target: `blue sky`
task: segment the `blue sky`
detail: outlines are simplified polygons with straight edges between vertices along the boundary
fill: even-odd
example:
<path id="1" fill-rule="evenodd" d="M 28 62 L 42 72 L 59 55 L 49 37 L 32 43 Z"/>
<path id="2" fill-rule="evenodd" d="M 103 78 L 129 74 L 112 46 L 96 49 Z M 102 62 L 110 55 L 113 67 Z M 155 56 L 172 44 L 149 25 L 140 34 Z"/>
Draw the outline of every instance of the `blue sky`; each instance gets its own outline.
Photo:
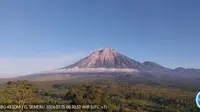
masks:
<path id="1" fill-rule="evenodd" d="M 200 68 L 200 6 L 200 0 L 122 0 L 42 0 L 0 0 L 0 73 L 2 78 L 6 74 L 12 74 L 13 77 L 16 74 L 30 73 L 54 68 L 69 64 L 77 60 L 98 48 L 111 47 L 132 58 L 141 62 L 148 60 L 153 61 L 167 67 L 173 68 L 181 66 L 191 68 Z"/>

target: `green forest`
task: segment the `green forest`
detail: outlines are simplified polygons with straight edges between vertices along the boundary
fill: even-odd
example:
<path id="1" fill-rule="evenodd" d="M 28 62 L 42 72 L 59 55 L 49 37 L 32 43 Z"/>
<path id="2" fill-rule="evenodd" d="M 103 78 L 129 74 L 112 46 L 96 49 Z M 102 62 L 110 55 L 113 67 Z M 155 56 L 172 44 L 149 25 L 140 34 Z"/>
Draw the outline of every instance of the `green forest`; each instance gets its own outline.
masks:
<path id="1" fill-rule="evenodd" d="M 1 85 L 0 96 L 0 101 L 1 105 L 5 105 L 14 104 L 18 105 L 35 104 L 50 104 L 54 105 L 58 104 L 77 105 L 107 105 L 107 109 L 92 110 L 90 109 L 85 109 L 53 110 L 26 110 L 22 109 L 14 110 L 9 110 L 1 109 L 0 111 L 22 111 L 26 112 L 29 111 L 41 111 L 43 112 L 48 111 L 65 112 L 63 111 L 74 112 L 89 112 L 87 111 L 96 112 L 196 112 L 200 111 L 195 104 L 195 100 L 196 92 L 193 92 L 181 89 L 175 88 L 155 86 L 150 85 L 138 84 L 129 84 L 117 82 L 115 83 L 106 83 L 95 81 L 97 82 L 83 83 L 73 83 L 62 81 L 64 82 L 31 82 L 24 80 L 10 81 L 6 83 Z"/>

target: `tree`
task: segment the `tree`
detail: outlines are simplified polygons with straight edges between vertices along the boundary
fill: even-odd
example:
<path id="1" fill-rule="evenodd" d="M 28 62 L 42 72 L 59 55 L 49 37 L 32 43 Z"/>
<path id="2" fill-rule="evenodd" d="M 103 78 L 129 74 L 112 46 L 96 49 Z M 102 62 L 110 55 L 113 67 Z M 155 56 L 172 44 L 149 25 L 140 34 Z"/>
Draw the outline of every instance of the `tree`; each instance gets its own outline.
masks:
<path id="1" fill-rule="evenodd" d="M 69 104 L 79 105 L 80 104 L 93 105 L 97 104 L 98 105 L 108 105 L 109 101 L 108 100 L 108 91 L 106 91 L 102 88 L 100 87 L 96 87 L 93 85 L 82 85 L 82 86 L 75 88 L 70 89 L 65 96 L 64 100 L 68 100 L 72 103 Z M 88 109 L 87 111 L 93 111 L 91 112 L 98 111 L 100 110 L 92 110 Z M 107 112 L 109 111 L 106 108 L 105 110 L 101 110 Z"/>
<path id="2" fill-rule="evenodd" d="M 22 81 L 11 81 L 7 82 L 7 84 L 5 90 L 5 92 L 8 96 L 10 100 L 11 98 L 11 102 L 9 103 L 12 103 L 17 104 L 22 106 L 26 104 L 30 104 L 37 103 L 39 102 L 39 98 L 37 94 L 36 93 L 36 89 L 34 89 L 34 88 L 28 81 L 24 80 Z"/>

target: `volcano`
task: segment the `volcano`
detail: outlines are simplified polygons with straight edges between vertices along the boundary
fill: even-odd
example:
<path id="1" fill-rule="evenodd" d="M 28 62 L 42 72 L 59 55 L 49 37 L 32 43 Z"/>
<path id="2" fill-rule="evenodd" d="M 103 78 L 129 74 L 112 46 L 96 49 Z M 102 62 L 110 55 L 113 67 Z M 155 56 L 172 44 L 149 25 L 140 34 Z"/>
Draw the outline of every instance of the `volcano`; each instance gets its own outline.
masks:
<path id="1" fill-rule="evenodd" d="M 134 60 L 123 54 L 111 48 L 106 48 L 102 49 L 98 49 L 93 52 L 89 55 L 78 61 L 73 64 L 55 70 L 44 72 L 47 73 L 83 73 L 94 72 L 116 72 L 139 72 L 142 74 L 150 74 L 157 75 L 155 74 L 162 75 L 179 75 L 196 74 L 194 75 L 199 74 L 200 70 L 198 69 L 186 69 L 182 68 L 180 71 L 177 67 L 177 69 L 173 69 L 165 67 L 154 62 L 148 61 L 146 61 L 142 63 L 138 61 Z"/>
<path id="2" fill-rule="evenodd" d="M 110 68 L 127 69 L 137 69 L 146 68 L 137 61 L 133 60 L 130 58 L 111 48 L 105 48 L 103 49 L 99 49 L 93 52 L 93 53 L 86 57 L 73 64 L 62 68 L 63 69 L 81 68 Z"/>
<path id="3" fill-rule="evenodd" d="M 200 69 L 186 69 L 181 67 L 173 69 L 165 67 L 154 62 L 149 61 L 141 62 L 134 60 L 123 54 L 111 48 L 105 48 L 103 49 L 98 49 L 93 52 L 89 55 L 78 61 L 73 64 L 57 69 L 46 71 L 28 75 L 26 76 L 15 78 L 18 79 L 23 79 L 37 81 L 43 81 L 66 80 L 70 80 L 74 79 L 87 80 L 93 79 L 95 80 L 101 77 L 102 78 L 113 78 L 113 80 L 118 80 L 118 79 L 123 82 L 138 83 L 148 83 L 166 85 L 171 84 L 176 85 L 178 80 L 180 84 L 180 86 L 185 83 L 186 79 L 188 84 L 189 83 L 196 85 L 195 84 L 199 82 L 200 76 Z"/>

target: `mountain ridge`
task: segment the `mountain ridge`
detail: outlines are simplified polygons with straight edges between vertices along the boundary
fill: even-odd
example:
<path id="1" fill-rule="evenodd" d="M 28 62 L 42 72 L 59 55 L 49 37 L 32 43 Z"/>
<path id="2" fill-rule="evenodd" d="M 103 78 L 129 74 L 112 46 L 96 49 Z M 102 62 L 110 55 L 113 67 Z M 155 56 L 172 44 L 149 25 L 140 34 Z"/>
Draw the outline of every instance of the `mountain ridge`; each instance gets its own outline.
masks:
<path id="1" fill-rule="evenodd" d="M 165 74 L 174 75 L 184 75 L 192 73 L 190 74 L 195 74 L 195 75 L 200 73 L 200 69 L 194 69 L 190 68 L 186 69 L 187 68 L 178 67 L 174 69 L 166 67 L 163 66 L 154 62 L 149 61 L 141 62 L 134 60 L 123 54 L 111 48 L 106 48 L 102 49 L 98 49 L 93 52 L 89 55 L 71 65 L 60 68 L 60 70 L 65 70 L 74 69 L 78 70 L 79 69 L 97 68 L 102 68 L 113 69 L 111 68 L 120 69 L 133 69 L 140 72 L 145 73 L 160 74 L 162 74 L 167 75 Z"/>
<path id="2" fill-rule="evenodd" d="M 134 60 L 111 48 L 106 48 L 102 49 L 98 49 L 82 59 L 76 62 L 75 63 L 68 66 L 66 66 L 60 69 L 70 69 L 77 68 L 81 69 L 86 68 L 108 68 L 129 69 L 136 69 L 140 71 L 144 71 L 146 72 L 151 70 L 156 71 L 154 70 L 159 69 L 159 71 L 167 70 L 171 69 L 166 67 L 165 67 L 158 64 L 154 62 L 148 61 L 146 61 L 142 63 L 138 61 Z"/>
<path id="3" fill-rule="evenodd" d="M 115 79 L 120 79 L 121 81 L 121 78 L 128 82 L 133 83 L 137 82 L 140 83 L 142 82 L 147 83 L 151 82 L 152 83 L 163 85 L 174 85 L 176 86 L 178 80 L 180 87 L 181 85 L 188 83 L 195 84 L 199 82 L 200 78 L 200 69 L 187 69 L 179 67 L 175 69 L 168 68 L 154 62 L 149 61 L 141 62 L 132 59 L 111 48 L 106 48 L 104 49 L 99 49 L 95 51 L 91 54 L 68 66 L 66 66 L 62 68 L 46 71 L 28 75 L 23 76 L 14 78 L 11 80 L 16 80 L 20 79 L 36 81 L 44 81 L 65 80 L 70 80 L 76 78 L 83 78 L 83 77 L 87 79 L 91 77 L 95 78 L 93 79 L 98 79 L 99 77 L 103 77 L 110 76 Z"/>

